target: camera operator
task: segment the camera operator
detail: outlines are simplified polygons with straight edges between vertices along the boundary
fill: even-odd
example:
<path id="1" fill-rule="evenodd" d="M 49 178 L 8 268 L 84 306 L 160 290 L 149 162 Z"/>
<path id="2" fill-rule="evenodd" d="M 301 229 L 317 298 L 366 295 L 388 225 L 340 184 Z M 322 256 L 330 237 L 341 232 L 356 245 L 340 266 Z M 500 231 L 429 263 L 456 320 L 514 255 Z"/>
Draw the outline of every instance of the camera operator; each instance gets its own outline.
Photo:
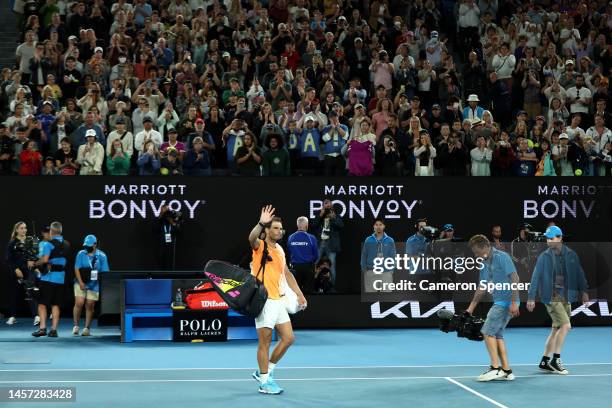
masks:
<path id="1" fill-rule="evenodd" d="M 177 236 L 180 230 L 182 219 L 181 213 L 170 210 L 169 205 L 164 205 L 161 209 L 159 220 L 156 224 L 156 230 L 155 232 L 158 237 L 159 250 L 158 253 L 160 270 L 173 270 L 175 267 L 176 244 Z"/>
<path id="2" fill-rule="evenodd" d="M 405 249 L 405 254 L 412 258 L 424 257 L 428 252 L 428 240 L 424 234 L 424 228 L 427 227 L 427 218 L 420 218 L 415 225 L 416 232 L 406 240 Z M 413 271 L 411 269 L 410 274 L 424 274 L 429 273 L 426 269 L 419 265 L 419 268 Z"/>
<path id="3" fill-rule="evenodd" d="M 331 261 L 327 258 L 323 257 L 317 262 L 315 267 L 314 284 L 314 293 L 325 294 L 334 293 L 336 292 L 331 281 Z"/>
<path id="4" fill-rule="evenodd" d="M 334 210 L 332 202 L 328 199 L 323 202 L 323 207 L 318 217 L 315 217 L 312 222 L 313 231 L 316 231 L 315 236 L 318 240 L 319 244 L 319 258 L 327 257 L 331 263 L 331 283 L 335 286 L 336 276 L 336 261 L 337 253 L 341 251 L 340 231 L 344 226 L 342 219 Z"/>
<path id="5" fill-rule="evenodd" d="M 510 248 L 510 254 L 513 260 L 517 264 L 520 275 L 530 270 L 530 263 L 528 246 L 530 241 L 531 241 L 529 232 L 534 228 L 528 223 L 524 223 L 519 225 L 518 229 L 519 235 L 511 241 Z"/>
<path id="6" fill-rule="evenodd" d="M 297 219 L 297 225 L 298 231 L 290 235 L 288 239 L 287 244 L 290 256 L 291 265 L 295 271 L 296 279 L 302 292 L 306 294 L 312 293 L 314 285 L 314 265 L 318 258 L 318 245 L 316 237 L 308 232 L 308 218 L 302 216 Z"/>
<path id="7" fill-rule="evenodd" d="M 60 318 L 60 307 L 63 301 L 64 291 L 65 274 L 70 247 L 68 242 L 63 239 L 62 232 L 62 224 L 58 222 L 53 222 L 50 226 L 50 242 L 41 242 L 40 246 L 39 259 L 34 264 L 41 267 L 40 290 L 38 310 L 38 314 L 40 318 L 40 329 L 31 334 L 35 337 L 47 336 L 47 332 L 46 328 L 47 324 L 48 308 L 51 307 L 52 321 L 51 331 L 48 333 L 49 337 L 58 337 L 57 328 Z"/>
<path id="8" fill-rule="evenodd" d="M 444 225 L 438 239 L 435 241 L 435 245 L 432 244 L 430 250 L 432 256 L 443 258 L 453 258 L 458 256 L 462 256 L 459 249 L 455 243 L 461 241 L 461 239 L 455 236 L 454 226 L 448 223 Z M 452 282 L 454 277 L 453 271 L 442 268 L 442 269 L 436 272 L 441 282 Z"/>
<path id="9" fill-rule="evenodd" d="M 502 229 L 500 225 L 494 225 L 492 228 L 491 235 L 492 237 L 491 242 L 494 247 L 499 250 L 506 251 L 506 244 L 504 244 L 502 237 Z"/>
<path id="10" fill-rule="evenodd" d="M 488 313 L 484 324 L 481 330 L 491 362 L 489 369 L 478 377 L 478 381 L 505 380 L 514 380 L 514 375 L 509 365 L 504 337 L 504 330 L 511 318 L 519 316 L 519 308 L 520 302 L 517 290 L 496 290 L 492 292 L 493 304 Z M 474 235 L 469 242 L 469 246 L 475 257 L 484 258 L 484 266 L 480 271 L 479 282 L 496 283 L 519 283 L 519 277 L 511 258 L 507 253 L 495 249 L 485 235 Z M 471 315 L 487 290 L 478 288 L 466 312 Z"/>
<path id="11" fill-rule="evenodd" d="M 75 336 L 79 334 L 79 322 L 84 304 L 86 309 L 85 327 L 82 332 L 82 336 L 90 336 L 90 328 L 94 312 L 95 304 L 99 299 L 99 294 L 100 290 L 98 277 L 100 273 L 109 272 L 108 260 L 106 254 L 102 251 L 98 249 L 97 238 L 93 235 L 87 235 L 84 240 L 82 250 L 78 252 L 75 262 L 75 273 L 74 288 L 75 304 L 73 310 L 73 316 L 74 326 L 72 332 Z"/>
<path id="12" fill-rule="evenodd" d="M 36 275 L 33 267 L 35 262 L 30 258 L 34 258 L 35 254 L 29 254 L 26 247 L 27 231 L 27 225 L 23 222 L 17 222 L 14 226 L 7 249 L 6 256 L 6 263 L 8 270 L 8 289 L 9 317 L 6 323 L 8 325 L 13 325 L 17 323 L 16 317 L 17 313 L 17 297 L 20 292 L 20 286 L 24 283 L 26 290 L 34 287 L 35 283 Z M 37 314 L 37 304 L 36 299 L 32 298 L 29 302 L 34 320 L 34 325 L 39 324 L 39 318 Z M 26 292 L 26 297 L 31 297 L 32 293 Z"/>

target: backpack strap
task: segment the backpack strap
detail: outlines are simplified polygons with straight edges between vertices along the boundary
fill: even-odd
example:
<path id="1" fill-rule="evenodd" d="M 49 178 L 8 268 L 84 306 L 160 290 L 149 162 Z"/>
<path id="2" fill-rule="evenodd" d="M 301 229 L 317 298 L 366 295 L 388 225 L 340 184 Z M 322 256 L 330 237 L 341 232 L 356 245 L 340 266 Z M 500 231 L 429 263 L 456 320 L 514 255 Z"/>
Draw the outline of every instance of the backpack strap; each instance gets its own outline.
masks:
<path id="1" fill-rule="evenodd" d="M 262 256 L 260 264 L 260 267 L 256 275 L 257 279 L 261 271 L 262 276 L 261 283 L 264 284 L 265 280 L 265 269 L 266 261 L 267 263 L 269 257 L 268 246 L 266 241 L 265 239 L 263 240 L 264 248 L 263 246 Z"/>

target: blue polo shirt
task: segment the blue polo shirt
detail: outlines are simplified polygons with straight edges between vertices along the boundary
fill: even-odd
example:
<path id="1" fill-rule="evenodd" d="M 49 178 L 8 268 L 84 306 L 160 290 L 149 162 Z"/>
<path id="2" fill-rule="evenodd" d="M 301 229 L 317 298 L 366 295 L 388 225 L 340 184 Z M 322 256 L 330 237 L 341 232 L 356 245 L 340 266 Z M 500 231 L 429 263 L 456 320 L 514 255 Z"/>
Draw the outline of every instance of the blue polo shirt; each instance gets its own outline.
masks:
<path id="1" fill-rule="evenodd" d="M 46 274 L 41 276 L 41 281 L 44 281 L 63 285 L 65 281 L 65 267 L 67 264 L 67 259 L 64 257 L 57 258 L 49 258 L 48 265 L 57 265 L 64 266 L 64 270 L 60 271 L 50 271 Z M 39 258 L 45 256 L 50 256 L 52 251 L 55 247 L 52 242 L 44 241 L 40 243 L 39 250 Z M 53 239 L 63 243 L 63 236 L 56 236 Z"/>
<path id="2" fill-rule="evenodd" d="M 288 247 L 290 255 L 291 264 L 297 264 L 314 263 L 318 258 L 318 245 L 315 236 L 304 231 L 297 231 L 289 236 L 288 241 Z"/>
<path id="3" fill-rule="evenodd" d="M 414 257 L 420 257 L 426 255 L 427 248 L 427 244 L 426 240 L 424 236 L 418 234 L 414 234 L 407 239 L 405 246 L 405 252 L 407 256 Z M 420 266 L 413 274 L 425 274 L 429 272 L 426 269 Z"/>
<path id="4" fill-rule="evenodd" d="M 495 283 L 512 283 L 510 276 L 516 272 L 516 268 L 509 254 L 505 252 L 492 247 L 491 256 L 484 262 L 484 266 L 480 272 L 480 281 L 483 281 Z M 512 290 L 494 290 L 492 294 L 494 304 L 506 307 L 510 307 L 512 296 Z M 518 298 L 516 300 L 517 304 L 521 304 Z"/>
<path id="5" fill-rule="evenodd" d="M 374 263 L 374 259 L 381 256 L 385 258 L 396 258 L 396 251 L 395 242 L 393 238 L 384 233 L 383 237 L 379 241 L 374 233 L 366 238 L 362 249 L 360 266 L 362 270 L 369 270 L 373 269 Z M 385 272 L 393 272 L 395 268 L 391 269 L 385 269 Z"/>
<path id="6" fill-rule="evenodd" d="M 92 268 L 92 270 L 96 270 L 100 273 L 109 272 L 109 267 L 107 257 L 103 251 L 96 249 L 92 255 L 89 255 L 86 250 L 79 251 L 76 257 L 75 264 L 75 269 L 88 268 Z M 99 280 L 91 281 L 86 284 L 87 289 L 91 291 L 99 292 Z M 75 278 L 75 284 L 77 281 Z"/>

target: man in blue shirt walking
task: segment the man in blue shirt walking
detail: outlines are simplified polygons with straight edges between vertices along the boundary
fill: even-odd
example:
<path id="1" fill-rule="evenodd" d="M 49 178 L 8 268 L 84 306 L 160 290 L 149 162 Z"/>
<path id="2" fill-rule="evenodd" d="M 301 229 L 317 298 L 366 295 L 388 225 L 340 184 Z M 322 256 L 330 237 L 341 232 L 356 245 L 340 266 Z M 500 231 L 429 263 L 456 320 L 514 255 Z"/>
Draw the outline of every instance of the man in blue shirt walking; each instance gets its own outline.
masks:
<path id="1" fill-rule="evenodd" d="M 38 314 L 40 318 L 40 324 L 39 329 L 31 334 L 35 337 L 47 336 L 47 332 L 46 328 L 47 324 L 48 308 L 51 308 L 52 314 L 52 324 L 51 329 L 48 334 L 49 337 L 57 337 L 57 328 L 60 318 L 60 310 L 64 297 L 64 288 L 66 267 L 69 254 L 69 244 L 63 239 L 62 232 L 62 224 L 58 222 L 53 222 L 50 226 L 50 241 L 44 241 L 40 243 L 39 252 L 39 258 L 35 264 L 40 267 L 43 272 L 40 281 L 40 295 L 38 309 Z"/>
<path id="2" fill-rule="evenodd" d="M 297 220 L 297 231 L 288 237 L 288 248 L 290 256 L 290 261 L 296 275 L 296 279 L 303 293 L 307 294 L 313 292 L 314 282 L 314 267 L 319 255 L 318 249 L 318 245 L 316 237 L 308 232 L 308 217 L 301 216 Z"/>
<path id="3" fill-rule="evenodd" d="M 540 254 L 537 259 L 530 286 L 528 296 L 527 308 L 530 312 L 534 310 L 536 296 L 540 297 L 541 302 L 545 304 L 548 313 L 552 320 L 552 330 L 546 341 L 544 354 L 538 368 L 544 372 L 565 375 L 570 374 L 561 361 L 561 352 L 565 339 L 571 328 L 571 302 L 582 301 L 585 305 L 589 300 L 586 278 L 578 256 L 575 252 L 563 244 L 563 232 L 559 227 L 554 225 L 547 228 L 545 235 L 549 248 Z"/>
<path id="4" fill-rule="evenodd" d="M 514 380 L 514 375 L 509 365 L 504 337 L 504 331 L 511 318 L 519 315 L 519 301 L 518 290 L 499 289 L 495 288 L 492 292 L 493 304 L 488 313 L 484 324 L 481 330 L 491 362 L 489 369 L 478 377 L 478 381 L 505 380 Z M 482 297 L 487 292 L 486 288 L 481 287 L 481 283 L 504 284 L 519 284 L 519 277 L 510 255 L 493 247 L 487 237 L 483 235 L 474 235 L 469 242 L 469 246 L 476 257 L 484 259 L 484 264 L 480 272 L 479 285 L 472 301 L 467 309 L 467 313 L 472 314 Z"/>
<path id="5" fill-rule="evenodd" d="M 377 291 L 390 292 L 384 288 L 384 284 L 393 283 L 393 273 L 396 268 L 386 268 L 383 261 L 388 258 L 396 259 L 396 249 L 394 239 L 385 233 L 385 224 L 383 219 L 376 219 L 373 227 L 374 233 L 366 238 L 362 248 L 360 264 L 364 282 L 365 293 L 379 292 Z M 383 287 L 383 289 L 375 289 Z"/>
<path id="6" fill-rule="evenodd" d="M 75 273 L 74 288 L 75 304 L 73 310 L 74 327 L 72 332 L 75 336 L 79 334 L 79 322 L 84 304 L 86 309 L 85 327 L 82 332 L 82 336 L 90 336 L 90 327 L 93 317 L 95 304 L 99 299 L 100 286 L 99 285 L 99 273 L 109 272 L 108 260 L 106 254 L 102 251 L 98 249 L 97 238 L 93 235 L 87 235 L 84 240 L 82 250 L 78 252 L 75 262 Z"/>

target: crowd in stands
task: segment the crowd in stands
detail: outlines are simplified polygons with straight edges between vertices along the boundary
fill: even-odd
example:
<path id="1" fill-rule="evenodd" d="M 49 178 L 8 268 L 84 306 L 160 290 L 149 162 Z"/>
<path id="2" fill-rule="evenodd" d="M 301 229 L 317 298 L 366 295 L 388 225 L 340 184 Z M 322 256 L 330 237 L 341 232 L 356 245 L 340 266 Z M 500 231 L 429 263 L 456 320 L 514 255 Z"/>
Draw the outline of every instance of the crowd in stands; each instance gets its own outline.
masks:
<path id="1" fill-rule="evenodd" d="M 612 1 L 425 0 L 85 0 L 14 0 L 14 11 L 19 29 L 14 66 L 3 68 L 0 83 L 0 173 L 24 175 L 218 175 L 285 176 L 289 175 L 416 176 L 610 176 L 612 166 L 612 117 L 608 111 L 610 100 Z"/>

